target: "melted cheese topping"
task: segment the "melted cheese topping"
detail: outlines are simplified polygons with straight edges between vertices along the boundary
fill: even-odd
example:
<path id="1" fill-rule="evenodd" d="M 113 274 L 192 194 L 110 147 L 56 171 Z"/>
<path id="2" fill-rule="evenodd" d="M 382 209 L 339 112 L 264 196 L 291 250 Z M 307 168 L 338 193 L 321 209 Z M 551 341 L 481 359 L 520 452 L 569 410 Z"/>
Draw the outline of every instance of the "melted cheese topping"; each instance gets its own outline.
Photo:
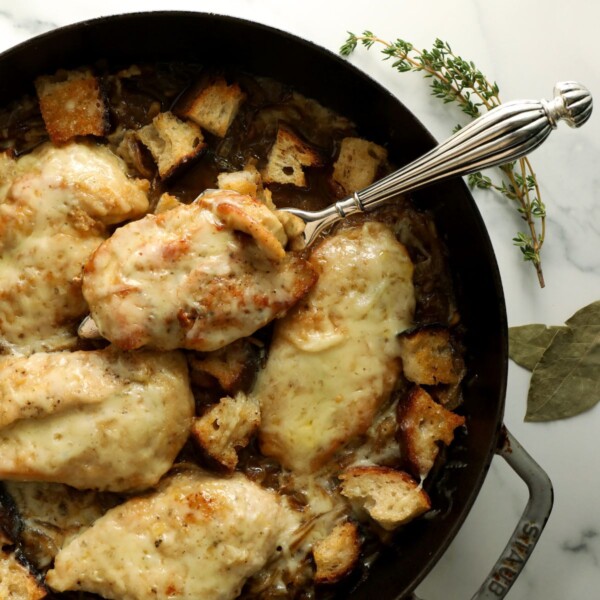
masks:
<path id="1" fill-rule="evenodd" d="M 187 439 L 194 408 L 194 401 L 189 385 L 185 358 L 178 353 L 162 353 L 148 352 L 125 354 L 109 349 L 101 351 L 54 353 L 39 353 L 29 357 L 0 357 L 0 394 L 3 398 L 2 423 L 0 427 L 0 478 L 65 483 L 77 488 L 119 491 L 142 489 L 156 483 L 171 466 L 177 454 Z"/>
<path id="2" fill-rule="evenodd" d="M 106 236 L 105 225 L 143 214 L 149 208 L 145 191 L 147 186 L 126 177 L 124 164 L 105 147 L 80 144 L 69 144 L 58 148 L 46 145 L 10 164 L 4 159 L 0 174 L 0 289 L 0 344 L 24 351 L 46 350 L 66 348 L 74 344 L 76 324 L 87 312 L 78 280 L 84 262 Z"/>
<path id="3" fill-rule="evenodd" d="M 121 348 L 130 349 L 146 346 L 163 349 L 184 348 L 207 351 L 217 349 L 237 339 L 250 335 L 284 312 L 308 291 L 315 280 L 315 274 L 307 261 L 288 253 L 280 260 L 273 260 L 250 238 L 236 233 L 207 207 L 207 200 L 204 196 L 202 201 L 180 206 L 159 215 L 151 215 L 118 229 L 113 236 L 99 247 L 85 267 L 83 293 L 90 306 L 92 316 L 102 335 Z M 243 211 L 249 199 L 233 192 L 219 191 L 219 196 L 228 195 L 228 207 L 238 203 L 239 211 Z M 213 204 L 217 213 L 226 205 L 222 200 Z M 252 216 L 253 228 L 261 228 L 260 222 Z M 252 199 L 252 205 L 263 206 L 257 201 Z"/>
<path id="4" fill-rule="evenodd" d="M 343 230 L 317 247 L 310 260 L 319 273 L 319 280 L 304 302 L 278 322 L 266 366 L 259 374 L 253 393 L 260 401 L 262 420 L 260 434 L 261 449 L 265 455 L 277 458 L 285 467 L 301 472 L 317 470 L 347 441 L 366 432 L 379 407 L 387 400 L 400 371 L 398 333 L 411 326 L 415 302 L 412 280 L 413 267 L 406 251 L 386 226 L 376 221 Z"/>
<path id="5" fill-rule="evenodd" d="M 239 473 L 226 478 L 191 469 L 179 473 L 163 482 L 157 492 L 133 499 L 109 511 L 89 529 L 76 538 L 57 555 L 54 569 L 48 572 L 46 582 L 56 590 L 84 590 L 97 593 L 108 599 L 123 600 L 171 599 L 186 600 L 229 600 L 238 596 L 246 579 L 258 571 L 277 551 L 277 546 L 284 546 L 296 521 L 279 503 L 275 494 L 265 490 Z"/>

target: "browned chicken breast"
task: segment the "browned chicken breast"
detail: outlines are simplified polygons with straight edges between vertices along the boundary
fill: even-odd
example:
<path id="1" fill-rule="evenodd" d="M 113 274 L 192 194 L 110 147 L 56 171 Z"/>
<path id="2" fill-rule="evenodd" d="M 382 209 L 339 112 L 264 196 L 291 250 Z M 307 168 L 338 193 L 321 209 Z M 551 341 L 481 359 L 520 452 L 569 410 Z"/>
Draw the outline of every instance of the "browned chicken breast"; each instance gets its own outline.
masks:
<path id="1" fill-rule="evenodd" d="M 296 523 L 289 510 L 283 508 L 275 494 L 266 490 L 239 473 L 229 477 L 221 477 L 190 468 L 186 469 L 163 481 L 156 492 L 135 498 L 109 511 L 59 552 L 53 569 L 48 572 L 46 582 L 55 590 L 85 590 L 113 600 L 197 600 L 201 599 L 228 600 L 238 596 L 246 579 L 261 569 L 269 559 L 285 548 Z"/>
<path id="2" fill-rule="evenodd" d="M 0 356 L 0 479 L 9 479 L 65 483 L 77 488 L 118 491 L 143 489 L 156 483 L 169 468 L 188 437 L 194 407 L 185 358 L 177 352 L 165 353 L 151 352 L 123 353 L 109 348 L 105 350 L 49 353 L 36 353 L 28 357 Z"/>
<path id="3" fill-rule="evenodd" d="M 396 239 L 390 229 L 378 222 L 369 222 L 359 226 L 345 229 L 324 241 L 313 251 L 310 260 L 319 274 L 318 282 L 305 299 L 277 324 L 266 367 L 259 373 L 253 393 L 261 407 L 260 441 L 263 454 L 277 458 L 284 466 L 299 472 L 310 472 L 318 468 L 350 439 L 367 431 L 378 409 L 388 397 L 400 372 L 400 346 L 396 335 L 411 325 L 415 303 L 412 279 L 413 266 L 406 250 Z"/>
<path id="4" fill-rule="evenodd" d="M 145 346 L 162 349 L 185 348 L 206 351 L 218 349 L 235 340 L 247 336 L 282 314 L 305 294 L 315 282 L 316 276 L 309 263 L 295 254 L 284 252 L 285 233 L 274 213 L 257 199 L 224 190 L 209 193 L 189 205 L 182 205 L 157 215 L 148 215 L 119 229 L 93 253 L 84 270 L 83 291 L 93 318 L 101 334 L 122 349 L 133 349 Z"/>
<path id="5" fill-rule="evenodd" d="M 103 146 L 72 143 L 61 147 L 54 147 L 48 144 L 17 160 L 0 154 L 0 345 L 22 352 L 68 348 L 76 339 L 76 325 L 87 312 L 78 278 L 83 264 L 92 252 L 107 236 L 105 226 L 144 214 L 148 208 L 146 192 L 147 184 L 131 179 L 126 175 L 122 161 Z"/>

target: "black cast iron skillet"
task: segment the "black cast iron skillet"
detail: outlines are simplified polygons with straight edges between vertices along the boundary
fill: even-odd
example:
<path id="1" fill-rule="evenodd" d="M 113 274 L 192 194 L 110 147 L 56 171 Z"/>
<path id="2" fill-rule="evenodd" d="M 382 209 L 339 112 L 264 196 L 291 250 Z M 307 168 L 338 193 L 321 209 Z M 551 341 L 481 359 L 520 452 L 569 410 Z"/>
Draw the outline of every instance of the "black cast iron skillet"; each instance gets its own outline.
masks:
<path id="1" fill-rule="evenodd" d="M 463 181 L 455 180 L 427 188 L 413 196 L 417 204 L 433 212 L 439 232 L 448 247 L 459 309 L 466 329 L 468 379 L 465 384 L 462 412 L 466 417 L 468 434 L 459 436 L 448 452 L 447 467 L 440 472 L 430 491 L 436 512 L 405 527 L 362 578 L 356 578 L 339 592 L 338 598 L 391 600 L 408 596 L 438 560 L 460 528 L 479 491 L 495 453 L 501 453 L 526 480 L 531 492 L 530 502 L 502 557 L 474 598 L 503 598 L 527 559 L 544 526 L 552 505 L 552 487 L 546 476 L 502 426 L 507 374 L 507 325 L 504 298 L 496 261 L 483 221 Z M 366 75 L 332 53 L 289 34 L 259 24 L 211 14 L 183 12 L 151 12 L 107 17 L 65 27 L 32 39 L 0 55 L 0 105 L 31 91 L 34 77 L 95 62 L 101 58 L 120 66 L 142 61 L 187 61 L 246 71 L 275 78 L 355 121 L 361 135 L 387 147 L 394 164 L 402 165 L 430 150 L 436 144 L 430 134 L 398 100 Z"/>

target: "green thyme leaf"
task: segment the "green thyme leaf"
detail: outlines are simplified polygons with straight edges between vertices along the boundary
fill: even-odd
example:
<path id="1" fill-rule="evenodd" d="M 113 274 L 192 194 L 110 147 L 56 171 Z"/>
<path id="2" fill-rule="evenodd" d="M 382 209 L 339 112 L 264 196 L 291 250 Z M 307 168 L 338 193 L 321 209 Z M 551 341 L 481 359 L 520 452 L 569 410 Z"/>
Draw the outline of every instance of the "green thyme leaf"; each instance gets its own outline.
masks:
<path id="1" fill-rule="evenodd" d="M 357 48 L 359 41 L 367 50 L 378 44 L 386 61 L 392 59 L 392 67 L 402 73 L 410 71 L 419 72 L 429 81 L 432 95 L 446 104 L 457 103 L 464 114 L 475 118 L 501 104 L 498 84 L 489 80 L 474 63 L 454 53 L 449 43 L 436 38 L 431 49 L 417 50 L 412 43 L 399 38 L 390 43 L 377 37 L 370 31 L 364 31 L 361 37 L 351 33 L 340 51 L 346 57 Z M 540 253 L 544 242 L 546 210 L 540 198 L 540 193 L 536 178 L 528 159 L 524 157 L 517 161 L 500 166 L 501 182 L 476 174 L 468 179 L 470 186 L 498 191 L 513 203 L 527 224 L 528 234 L 519 233 L 513 240 L 520 250 L 524 260 L 533 263 L 541 287 L 545 286 Z"/>

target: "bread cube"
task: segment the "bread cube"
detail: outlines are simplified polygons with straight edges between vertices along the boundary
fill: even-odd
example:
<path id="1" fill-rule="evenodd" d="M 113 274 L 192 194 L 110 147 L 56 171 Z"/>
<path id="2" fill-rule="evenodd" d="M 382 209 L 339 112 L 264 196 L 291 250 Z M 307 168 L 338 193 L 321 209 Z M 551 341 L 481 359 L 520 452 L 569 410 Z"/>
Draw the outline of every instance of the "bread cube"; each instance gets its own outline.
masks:
<path id="1" fill-rule="evenodd" d="M 188 360 L 192 381 L 203 387 L 211 387 L 209 382 L 207 386 L 206 375 L 217 380 L 222 389 L 229 393 L 234 393 L 242 387 L 249 371 L 253 369 L 252 364 L 255 359 L 255 347 L 246 339 L 241 338 L 217 350 L 201 354 L 189 355 Z"/>
<path id="2" fill-rule="evenodd" d="M 381 146 L 361 138 L 347 137 L 342 140 L 338 157 L 334 163 L 332 176 L 333 182 L 341 188 L 344 194 L 349 195 L 366 187 L 374 182 L 379 167 L 387 158 L 387 150 Z"/>
<path id="3" fill-rule="evenodd" d="M 154 209 L 154 214 L 160 214 L 169 210 L 176 208 L 182 204 L 180 200 L 175 196 L 166 192 L 160 196 L 160 197 Z"/>
<path id="4" fill-rule="evenodd" d="M 447 328 L 439 326 L 430 326 L 403 333 L 398 337 L 404 374 L 409 381 L 422 385 L 455 384 L 461 380 L 464 372 L 464 366 L 462 360 L 452 347 L 450 332 Z"/>
<path id="5" fill-rule="evenodd" d="M 150 123 L 137 131 L 137 137 L 149 150 L 157 164 L 159 175 L 162 179 L 166 179 L 184 164 L 197 157 L 202 151 L 205 145 L 201 130 L 196 124 L 180 120 L 170 112 L 161 112 Z"/>
<path id="6" fill-rule="evenodd" d="M 192 120 L 202 128 L 219 137 L 224 137 L 237 114 L 242 103 L 246 96 L 237 83 L 227 84 L 224 78 L 220 77 L 203 87 L 200 91 L 182 110 L 178 111 L 180 115 Z"/>
<path id="7" fill-rule="evenodd" d="M 408 473 L 383 466 L 356 466 L 346 470 L 340 475 L 342 495 L 349 499 L 353 505 L 366 511 L 372 519 L 378 523 L 383 529 L 390 531 L 416 518 L 431 508 L 431 502 L 428 495 L 422 488 Z"/>
<path id="8" fill-rule="evenodd" d="M 322 165 L 322 159 L 318 152 L 294 133 L 291 129 L 284 126 L 279 126 L 276 139 L 269 153 L 266 167 L 263 173 L 263 179 L 265 183 L 291 184 L 300 187 L 306 187 L 306 179 L 303 167 L 316 167 Z"/>
<path id="9" fill-rule="evenodd" d="M 316 543 L 313 548 L 313 556 L 316 568 L 314 581 L 318 584 L 326 584 L 335 583 L 350 573 L 354 567 L 359 557 L 361 546 L 360 536 L 356 525 L 350 521 L 346 521 L 335 526 L 328 536 Z"/>
<path id="10" fill-rule="evenodd" d="M 438 403 L 422 388 L 415 385 L 405 400 L 398 405 L 398 411 L 399 439 L 404 456 L 412 471 L 421 478 L 426 477 L 433 465 L 440 449 L 440 444 L 450 445 L 454 437 L 454 430 L 465 423 L 464 417 L 451 412 Z"/>
<path id="11" fill-rule="evenodd" d="M 216 404 L 210 406 L 204 415 L 194 420 L 191 432 L 194 439 L 207 455 L 215 460 L 228 470 L 233 470 L 238 463 L 237 448 L 245 447 L 260 424 L 260 413 L 258 403 L 240 392 L 234 397 L 224 397 Z"/>
<path id="12" fill-rule="evenodd" d="M 108 107 L 105 101 L 99 80 L 89 69 L 68 71 L 60 70 L 55 75 L 38 77 L 35 81 L 35 85 L 42 115 L 45 125 L 52 142 L 61 143 L 68 141 L 76 136 L 92 135 L 99 136 L 107 135 L 109 128 Z"/>

